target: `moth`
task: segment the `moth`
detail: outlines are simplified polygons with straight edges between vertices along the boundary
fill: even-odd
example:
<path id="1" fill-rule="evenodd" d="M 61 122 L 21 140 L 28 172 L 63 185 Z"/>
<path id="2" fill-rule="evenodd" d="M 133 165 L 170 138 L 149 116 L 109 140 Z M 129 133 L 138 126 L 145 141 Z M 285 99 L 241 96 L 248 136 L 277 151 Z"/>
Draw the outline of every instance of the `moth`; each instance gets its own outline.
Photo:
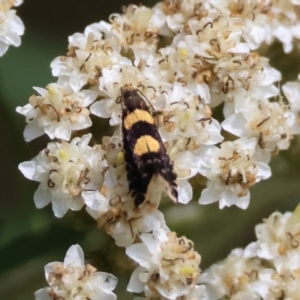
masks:
<path id="1" fill-rule="evenodd" d="M 127 85 L 121 89 L 122 121 L 123 145 L 127 176 L 129 186 L 129 190 L 134 200 L 136 208 L 145 201 L 148 187 L 151 181 L 154 176 L 161 176 L 167 187 L 166 191 L 172 200 L 177 202 L 178 198 L 176 179 L 176 175 L 173 169 L 173 165 L 167 153 L 149 108 L 143 98 L 139 95 L 138 90 L 129 85 Z"/>

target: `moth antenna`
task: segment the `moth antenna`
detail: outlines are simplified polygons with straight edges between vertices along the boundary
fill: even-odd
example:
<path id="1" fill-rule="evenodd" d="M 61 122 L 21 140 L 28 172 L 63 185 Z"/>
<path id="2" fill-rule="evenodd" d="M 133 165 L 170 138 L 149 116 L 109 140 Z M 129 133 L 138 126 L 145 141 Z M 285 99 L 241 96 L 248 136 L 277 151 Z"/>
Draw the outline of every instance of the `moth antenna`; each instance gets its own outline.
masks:
<path id="1" fill-rule="evenodd" d="M 155 113 L 155 110 L 153 106 L 150 102 L 148 98 L 138 89 L 137 88 L 137 92 L 140 93 L 147 102 L 151 108 L 152 112 L 154 111 Z"/>
<path id="2" fill-rule="evenodd" d="M 147 97 L 138 89 L 137 88 L 138 93 L 140 93 L 147 102 L 149 105 L 151 109 L 151 114 L 152 112 L 153 117 L 156 118 L 156 124 L 157 128 L 159 123 L 158 117 L 157 119 L 156 117 L 160 114 L 162 113 L 160 111 L 156 111 L 151 103 Z"/>

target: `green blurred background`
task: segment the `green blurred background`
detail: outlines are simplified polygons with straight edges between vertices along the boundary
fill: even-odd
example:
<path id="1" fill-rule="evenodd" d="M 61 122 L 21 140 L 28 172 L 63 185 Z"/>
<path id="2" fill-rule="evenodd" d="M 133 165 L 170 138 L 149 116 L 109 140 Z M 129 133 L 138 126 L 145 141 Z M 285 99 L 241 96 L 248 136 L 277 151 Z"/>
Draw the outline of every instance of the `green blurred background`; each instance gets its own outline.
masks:
<path id="1" fill-rule="evenodd" d="M 25 105 L 33 93 L 32 86 L 45 87 L 48 83 L 57 81 L 51 76 L 50 63 L 55 57 L 67 53 L 67 37 L 76 32 L 82 32 L 87 25 L 102 20 L 107 20 L 109 15 L 114 12 L 120 12 L 120 6 L 140 1 L 66 0 L 27 0 L 17 10 L 25 25 L 25 34 L 22 38 L 22 45 L 18 48 L 10 47 L 8 51 L 0 60 L 0 158 L 1 164 L 0 187 L 0 294 L 2 299 L 11 300 L 25 300 L 34 299 L 33 291 L 46 286 L 43 267 L 47 262 L 62 261 L 69 246 L 78 243 L 82 246 L 87 256 L 100 270 L 111 272 L 121 278 L 116 292 L 120 299 L 132 299 L 131 295 L 125 291 L 131 269 L 123 250 L 115 247 L 112 239 L 97 228 L 95 222 L 84 212 L 70 212 L 62 219 L 55 219 L 50 206 L 38 211 L 33 204 L 33 194 L 38 184 L 25 179 L 17 168 L 19 163 L 30 159 L 46 146 L 47 140 L 44 136 L 28 144 L 23 141 L 24 117 L 15 113 L 15 107 Z M 244 211 L 233 207 L 220 211 L 217 204 L 201 207 L 196 203 L 201 191 L 195 190 L 195 201 L 186 206 L 180 205 L 174 206 L 167 201 L 162 205 L 169 227 L 194 241 L 198 252 L 202 255 L 201 269 L 204 269 L 214 262 L 226 256 L 232 248 L 245 246 L 254 239 L 254 226 L 274 211 L 293 210 L 300 200 L 300 159 L 299 154 L 300 144 L 299 139 L 295 138 L 291 149 L 272 159 L 273 177 L 256 185 L 251 191 L 251 203 L 248 209 Z M 288 55 L 283 54 L 281 45 L 275 43 L 272 47 L 261 49 L 261 53 L 270 58 L 270 64 L 283 72 L 283 81 L 295 80 L 300 71 L 300 60 L 299 49 Z M 149 0 L 142 3 L 150 6 L 157 2 Z"/>

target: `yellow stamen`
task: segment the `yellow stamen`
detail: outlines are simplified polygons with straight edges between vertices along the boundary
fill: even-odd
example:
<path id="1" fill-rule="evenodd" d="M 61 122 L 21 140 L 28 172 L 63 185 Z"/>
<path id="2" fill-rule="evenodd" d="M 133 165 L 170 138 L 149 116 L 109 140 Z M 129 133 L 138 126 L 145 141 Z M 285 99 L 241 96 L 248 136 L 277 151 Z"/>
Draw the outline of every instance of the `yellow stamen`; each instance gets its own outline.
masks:
<path id="1" fill-rule="evenodd" d="M 196 269 L 194 267 L 190 266 L 187 266 L 180 268 L 180 274 L 186 276 L 190 275 L 191 276 L 196 275 L 194 274 L 198 273 Z"/>
<path id="2" fill-rule="evenodd" d="M 65 150 L 61 149 L 59 149 L 59 155 L 62 160 L 68 160 L 68 156 Z"/>
<path id="3" fill-rule="evenodd" d="M 183 60 L 186 59 L 187 56 L 189 52 L 188 51 L 186 48 L 183 48 L 179 50 L 179 58 Z"/>
<path id="4" fill-rule="evenodd" d="M 51 96 L 55 96 L 56 92 L 54 88 L 53 87 L 49 87 L 48 90 L 49 95 Z"/>

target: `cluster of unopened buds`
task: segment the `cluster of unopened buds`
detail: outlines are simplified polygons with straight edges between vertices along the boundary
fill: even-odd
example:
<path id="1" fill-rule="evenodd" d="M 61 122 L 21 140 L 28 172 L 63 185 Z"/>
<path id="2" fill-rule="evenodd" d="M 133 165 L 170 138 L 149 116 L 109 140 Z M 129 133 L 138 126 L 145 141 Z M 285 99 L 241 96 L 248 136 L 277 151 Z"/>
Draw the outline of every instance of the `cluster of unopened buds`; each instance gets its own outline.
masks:
<path id="1" fill-rule="evenodd" d="M 149 182 L 147 200 L 137 206 L 130 191 L 123 149 L 121 92 L 124 87 L 136 90 L 151 108 L 158 132 L 174 169 L 178 194 L 178 202 L 186 204 L 193 199 L 193 188 L 189 180 L 198 175 L 207 180 L 198 201 L 200 205 L 219 201 L 219 208 L 234 205 L 246 210 L 250 201 L 249 189 L 258 182 L 271 177 L 270 158 L 281 150 L 288 149 L 293 135 L 300 134 L 300 82 L 288 82 L 282 86 L 284 100 L 278 87 L 282 74 L 270 66 L 266 57 L 261 57 L 257 51 L 263 42 L 269 45 L 275 40 L 281 41 L 286 54 L 293 49 L 293 41 L 300 37 L 300 1 L 248 0 L 233 1 L 203 0 L 165 0 L 150 8 L 130 4 L 121 14 L 112 14 L 107 22 L 102 21 L 87 26 L 84 32 L 70 36 L 67 54 L 56 58 L 51 63 L 52 73 L 58 80 L 44 88 L 34 87 L 38 95 L 31 96 L 27 105 L 17 108 L 17 112 L 25 116 L 27 124 L 23 135 L 27 143 L 45 133 L 52 141 L 33 160 L 20 163 L 19 168 L 24 176 L 40 183 L 33 199 L 38 209 L 51 203 L 55 217 L 63 217 L 69 209 L 77 211 L 83 208 L 114 238 L 116 245 L 126 248 L 126 254 L 138 264 L 130 279 L 128 291 L 144 294 L 141 299 L 245 299 L 276 299 L 298 291 L 296 267 L 287 260 L 287 255 L 299 262 L 300 253 L 295 253 L 294 248 L 298 248 L 298 213 L 281 215 L 275 212 L 263 225 L 257 225 L 257 241 L 246 248 L 234 250 L 225 261 L 200 274 L 200 256 L 194 249 L 193 243 L 185 237 L 179 237 L 167 227 L 163 213 L 157 209 L 166 187 L 162 181 Z M 37 292 L 36 299 L 41 300 L 48 294 L 51 299 L 71 299 L 78 294 L 84 299 L 116 299 L 112 291 L 116 284 L 116 278 L 111 275 L 97 272 L 92 266 L 84 266 L 82 250 L 79 246 L 72 246 L 68 252 L 64 262 L 46 266 L 46 276 L 50 287 Z M 115 130 L 112 136 L 104 135 L 101 141 L 90 130 L 92 124 L 91 114 L 108 120 Z M 285 236 L 276 241 L 267 230 L 268 225 L 278 235 L 277 226 L 290 226 Z M 214 117 L 215 108 L 222 106 L 222 116 Z M 278 253 L 273 253 L 272 242 L 280 243 Z"/>

